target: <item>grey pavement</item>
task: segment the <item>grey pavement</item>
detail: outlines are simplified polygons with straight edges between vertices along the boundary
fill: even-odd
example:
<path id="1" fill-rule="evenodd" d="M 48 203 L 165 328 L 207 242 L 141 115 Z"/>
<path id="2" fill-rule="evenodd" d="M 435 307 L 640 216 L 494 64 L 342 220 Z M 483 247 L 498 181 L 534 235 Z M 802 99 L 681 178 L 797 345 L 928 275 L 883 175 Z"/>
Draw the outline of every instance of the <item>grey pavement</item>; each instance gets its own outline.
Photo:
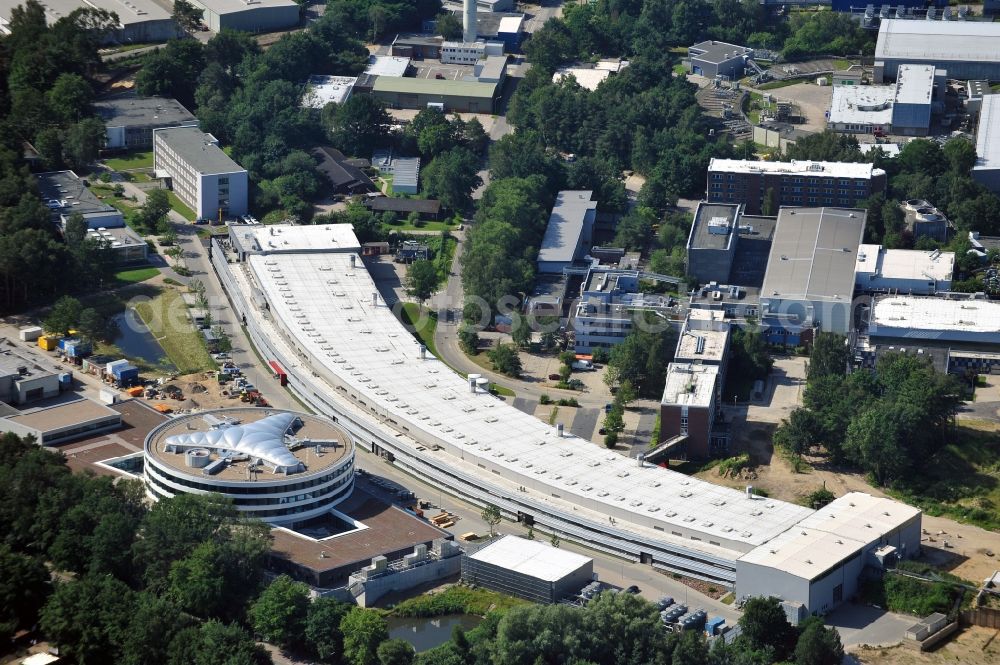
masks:
<path id="1" fill-rule="evenodd" d="M 957 419 L 972 419 L 996 421 L 1000 421 L 1000 402 L 994 401 L 986 401 L 982 402 L 965 402 L 959 406 L 957 414 Z"/>
<path id="2" fill-rule="evenodd" d="M 845 603 L 824 617 L 826 624 L 837 628 L 844 646 L 848 647 L 860 645 L 887 646 L 898 644 L 904 637 L 906 629 L 917 621 L 914 617 L 893 613 L 870 606 Z"/>
<path id="3" fill-rule="evenodd" d="M 570 428 L 571 433 L 581 438 L 589 441 L 593 435 L 599 419 L 603 413 L 603 410 L 598 408 L 578 408 Z"/>
<path id="4" fill-rule="evenodd" d="M 536 400 L 532 400 L 521 397 L 515 397 L 512 402 L 512 405 L 517 409 L 529 415 L 534 415 L 535 409 L 538 403 Z"/>

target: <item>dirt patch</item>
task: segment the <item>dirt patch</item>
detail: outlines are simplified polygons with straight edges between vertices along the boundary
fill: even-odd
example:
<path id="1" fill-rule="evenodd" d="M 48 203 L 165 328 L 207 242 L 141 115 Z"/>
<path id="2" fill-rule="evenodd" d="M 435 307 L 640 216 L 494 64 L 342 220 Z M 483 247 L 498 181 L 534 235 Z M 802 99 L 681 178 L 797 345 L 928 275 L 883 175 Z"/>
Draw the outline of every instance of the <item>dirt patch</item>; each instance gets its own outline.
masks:
<path id="1" fill-rule="evenodd" d="M 693 578 L 688 577 L 674 573 L 668 573 L 664 571 L 658 571 L 665 575 L 669 575 L 673 579 L 705 595 L 717 600 L 728 594 L 729 590 L 719 585 Z"/>
<path id="2" fill-rule="evenodd" d="M 979 627 L 971 627 L 962 631 L 942 646 L 931 652 L 920 653 L 900 646 L 889 648 L 856 649 L 849 652 L 862 663 L 869 665 L 934 665 L 946 663 L 960 663 L 964 665 L 991 665 L 1000 661 L 1000 640 L 996 639 L 998 631 Z"/>

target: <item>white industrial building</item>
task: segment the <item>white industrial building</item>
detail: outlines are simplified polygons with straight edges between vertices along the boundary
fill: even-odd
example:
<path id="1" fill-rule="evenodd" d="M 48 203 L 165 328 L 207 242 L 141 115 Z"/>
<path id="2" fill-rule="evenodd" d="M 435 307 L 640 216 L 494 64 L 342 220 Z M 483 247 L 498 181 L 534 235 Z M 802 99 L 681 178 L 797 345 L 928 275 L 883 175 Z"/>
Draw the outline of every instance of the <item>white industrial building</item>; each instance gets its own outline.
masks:
<path id="1" fill-rule="evenodd" d="M 898 67 L 892 109 L 892 133 L 899 135 L 921 136 L 927 134 L 930 127 L 935 88 L 939 85 L 945 85 L 946 71 L 936 69 L 934 65 L 926 64 L 902 64 Z"/>
<path id="2" fill-rule="evenodd" d="M 223 29 L 250 32 L 267 32 L 281 30 L 295 26 L 299 23 L 300 13 L 299 5 L 293 0 L 191 0 L 194 5 L 204 10 L 204 21 L 212 31 L 219 32 Z"/>
<path id="3" fill-rule="evenodd" d="M 248 209 L 248 173 L 228 156 L 218 145 L 218 141 L 210 134 L 205 133 L 196 127 L 179 127 L 154 130 L 154 169 L 159 177 L 169 177 L 173 190 L 182 201 L 193 210 L 199 219 L 221 219 L 245 215 Z"/>
<path id="4" fill-rule="evenodd" d="M 891 133 L 891 129 L 895 91 L 894 86 L 837 86 L 832 89 L 832 98 L 827 120 L 828 127 L 834 131 L 846 133 Z"/>
<path id="5" fill-rule="evenodd" d="M 329 103 L 342 104 L 349 98 L 357 81 L 357 77 L 317 75 L 311 75 L 306 83 L 301 102 L 301 106 L 307 108 L 322 109 Z"/>
<path id="6" fill-rule="evenodd" d="M 100 115 L 106 126 L 106 148 L 131 150 L 140 149 L 149 149 L 152 145 L 152 133 L 154 129 L 176 126 L 198 126 L 198 119 L 175 99 L 159 97 L 139 97 L 133 94 L 125 94 L 99 100 L 94 103 L 95 111 Z"/>
<path id="7" fill-rule="evenodd" d="M 441 62 L 447 64 L 464 64 L 471 65 L 476 63 L 480 59 L 485 56 L 486 48 L 486 43 L 481 41 L 475 42 L 445 41 L 441 46 Z"/>
<path id="8" fill-rule="evenodd" d="M 1000 95 L 983 95 L 976 134 L 976 152 L 977 158 L 972 170 L 972 178 L 995 193 L 1000 194 Z"/>
<path id="9" fill-rule="evenodd" d="M 920 136 L 927 134 L 930 128 L 935 86 L 945 78 L 945 72 L 936 70 L 933 65 L 919 65 L 905 64 L 899 66 L 896 82 L 890 85 L 878 86 L 843 85 L 833 87 L 831 106 L 828 116 L 828 126 L 835 131 L 847 133 L 878 134 L 890 134 Z"/>
<path id="10" fill-rule="evenodd" d="M 737 559 L 814 514 L 813 510 L 782 501 L 747 497 L 745 493 L 623 457 L 522 412 L 482 389 L 486 379 L 459 376 L 427 351 L 397 319 L 381 297 L 359 256 L 360 244 L 337 241 L 330 225 L 243 227 L 233 232 L 256 236 L 258 246 L 274 245 L 267 253 L 249 253 L 242 262 L 229 243 L 213 239 L 212 261 L 238 318 L 245 321 L 249 335 L 262 357 L 279 363 L 287 372 L 288 388 L 312 410 L 333 417 L 359 444 L 423 479 L 478 505 L 494 504 L 508 517 L 612 554 L 731 586 L 735 580 Z"/>
<path id="11" fill-rule="evenodd" d="M 369 57 L 369 63 L 364 73 L 373 76 L 383 76 L 400 77 L 405 76 L 410 66 L 411 59 L 407 57 L 403 57 L 387 55 L 373 55 Z"/>
<path id="12" fill-rule="evenodd" d="M 761 320 L 776 329 L 786 326 L 791 330 L 814 326 L 824 331 L 846 334 L 852 329 L 851 307 L 854 288 L 854 271 L 865 225 L 866 211 L 861 209 L 837 208 L 782 208 L 779 214 L 760 297 Z"/>
<path id="13" fill-rule="evenodd" d="M 169 12 L 152 0 L 46 0 L 42 4 L 45 13 L 47 25 L 51 25 L 61 18 L 67 17 L 74 9 L 95 8 L 114 12 L 119 20 L 119 28 L 105 36 L 105 41 L 126 43 L 162 42 L 177 37 L 180 33 L 176 24 Z M 11 10 L 24 4 L 23 0 L 0 0 L 0 34 L 8 34 Z"/>
<path id="14" fill-rule="evenodd" d="M 888 249 L 880 245 L 864 244 L 859 247 L 855 271 L 855 287 L 860 292 L 885 292 L 921 295 L 932 295 L 938 292 L 950 290 L 955 260 L 954 252 Z"/>
<path id="15" fill-rule="evenodd" d="M 837 499 L 774 539 L 744 555 L 736 563 L 737 580 L 735 590 L 737 598 L 760 596 L 780 598 L 788 608 L 797 610 L 799 620 L 809 614 L 825 614 L 855 595 L 867 568 L 877 575 L 900 559 L 916 556 L 920 550 L 921 514 L 919 509 L 892 500 L 858 492 L 851 492 Z"/>
<path id="16" fill-rule="evenodd" d="M 462 581 L 471 584 L 538 603 L 551 604 L 576 594 L 594 579 L 592 558 L 533 540 L 507 535 L 494 540 L 471 553 L 467 553 L 462 560 Z"/>
<path id="17" fill-rule="evenodd" d="M 1000 304 L 990 300 L 973 298 L 949 299 L 901 295 L 887 295 L 876 298 L 871 308 L 868 333 L 871 338 L 891 338 L 919 340 L 924 343 L 941 342 L 954 342 L 990 345 L 1000 344 Z"/>
<path id="18" fill-rule="evenodd" d="M 593 191 L 569 190 L 558 192 L 540 248 L 537 260 L 539 272 L 559 274 L 583 254 L 590 246 L 596 214 L 597 202 L 591 200 Z"/>
<path id="19" fill-rule="evenodd" d="M 0 431 L 13 433 L 23 437 L 32 436 L 39 445 L 54 445 L 120 428 L 122 424 L 122 417 L 121 413 L 90 399 L 83 398 L 10 412 L 5 411 L 0 418 Z"/>
<path id="20" fill-rule="evenodd" d="M 952 78 L 964 80 L 977 79 L 1000 80 L 1000 56 L 997 49 L 997 43 L 1000 38 L 1000 23 L 977 21 L 945 21 L 890 19 L 883 19 L 880 23 L 874 57 L 874 83 L 895 80 L 900 66 L 906 64 L 927 65 L 946 70 Z"/>

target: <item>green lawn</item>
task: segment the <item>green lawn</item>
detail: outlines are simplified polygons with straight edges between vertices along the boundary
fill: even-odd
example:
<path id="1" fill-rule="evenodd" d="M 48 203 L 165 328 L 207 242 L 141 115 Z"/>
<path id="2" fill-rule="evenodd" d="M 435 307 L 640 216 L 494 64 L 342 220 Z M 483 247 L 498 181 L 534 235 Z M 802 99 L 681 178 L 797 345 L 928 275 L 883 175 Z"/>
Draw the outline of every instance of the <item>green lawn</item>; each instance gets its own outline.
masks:
<path id="1" fill-rule="evenodd" d="M 167 193 L 171 208 L 178 213 L 188 221 L 195 221 L 196 217 L 195 213 L 180 200 L 174 192 L 168 190 Z"/>
<path id="2" fill-rule="evenodd" d="M 159 270 L 151 266 L 147 266 L 131 269 L 123 270 L 115 274 L 115 278 L 119 283 L 128 284 L 143 282 L 159 275 Z"/>
<path id="3" fill-rule="evenodd" d="M 116 171 L 124 171 L 143 168 L 153 168 L 153 155 L 152 151 L 134 151 L 119 157 L 110 158 L 103 161 L 106 165 Z"/>
<path id="4" fill-rule="evenodd" d="M 421 310 L 419 305 L 415 303 L 403 303 L 400 311 L 402 322 L 406 325 L 414 327 L 414 333 L 418 340 L 427 347 L 428 351 L 436 357 L 441 358 L 437 351 L 434 339 L 437 323 L 436 315 L 430 311 L 426 311 L 421 322 Z"/>
<path id="5" fill-rule="evenodd" d="M 688 75 L 687 68 L 682 64 L 675 64 L 672 69 L 673 73 L 679 77 Z"/>
<path id="6" fill-rule="evenodd" d="M 834 60 L 834 67 L 835 71 L 844 71 L 850 68 L 851 64 L 851 61 L 844 59 Z"/>
<path id="7" fill-rule="evenodd" d="M 386 613 L 392 616 L 403 617 L 429 617 L 463 613 L 484 616 L 491 611 L 503 611 L 516 606 L 526 604 L 528 601 L 480 588 L 475 589 L 453 585 L 442 592 L 431 595 L 426 594 L 405 600 Z"/>
<path id="8" fill-rule="evenodd" d="M 777 81 L 772 81 L 756 86 L 757 90 L 769 90 L 782 88 L 801 83 L 807 83 L 808 79 L 799 78 L 801 79 L 796 79 Z"/>
<path id="9" fill-rule="evenodd" d="M 397 223 L 384 225 L 387 230 L 407 232 L 408 231 L 436 231 L 453 230 L 457 227 L 449 221 L 433 221 L 419 222 L 416 224 L 412 224 L 401 218 Z"/>
<path id="10" fill-rule="evenodd" d="M 185 374 L 215 369 L 216 365 L 208 354 L 202 335 L 191 325 L 186 315 L 186 307 L 177 289 L 165 289 L 152 300 L 141 302 L 136 305 L 136 311 L 161 345 L 168 358 L 178 369 L 181 374 Z"/>

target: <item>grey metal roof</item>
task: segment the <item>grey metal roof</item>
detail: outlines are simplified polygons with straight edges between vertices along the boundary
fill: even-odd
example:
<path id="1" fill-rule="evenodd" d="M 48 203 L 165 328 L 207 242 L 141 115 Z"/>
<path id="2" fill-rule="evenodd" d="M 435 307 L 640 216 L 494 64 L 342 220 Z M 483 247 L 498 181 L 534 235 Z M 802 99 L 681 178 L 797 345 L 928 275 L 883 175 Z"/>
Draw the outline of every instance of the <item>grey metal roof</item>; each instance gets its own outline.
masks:
<path id="1" fill-rule="evenodd" d="M 702 42 L 691 47 L 689 52 L 695 51 L 700 53 L 692 53 L 690 57 L 702 61 L 717 64 L 743 56 L 748 55 L 752 52 L 749 48 L 719 41 L 710 40 Z"/>
<path id="2" fill-rule="evenodd" d="M 583 232 L 585 223 L 588 218 L 592 221 L 596 215 L 597 202 L 591 200 L 593 191 L 570 190 L 559 192 L 548 223 L 538 256 L 538 262 L 569 262 L 573 261 L 577 245 Z"/>
<path id="3" fill-rule="evenodd" d="M 393 158 L 393 186 L 405 186 L 418 187 L 420 164 L 420 158 Z"/>
<path id="4" fill-rule="evenodd" d="M 855 265 L 864 230 L 866 211 L 859 209 L 835 208 L 795 208 L 783 207 L 780 211 L 761 293 L 762 298 L 776 298 L 814 300 L 840 300 L 849 304 L 853 294 Z"/>
<path id="5" fill-rule="evenodd" d="M 197 172 L 203 174 L 215 174 L 241 172 L 246 171 L 216 145 L 214 137 L 195 127 L 180 127 L 154 130 L 154 153 L 156 138 L 162 139 L 167 146 L 179 155 L 192 168 Z"/>
<path id="6" fill-rule="evenodd" d="M 736 227 L 741 206 L 740 204 L 711 204 L 704 202 L 700 202 L 696 211 L 691 231 L 688 249 L 716 249 L 721 250 L 730 248 L 737 233 Z M 729 228 L 729 232 L 724 234 L 710 233 L 709 222 L 720 218 L 725 220 Z"/>
<path id="7" fill-rule="evenodd" d="M 874 59 L 911 60 L 917 62 L 924 62 L 932 60 L 980 62 L 994 62 L 997 57 L 997 45 L 1000 40 L 1000 23 L 972 21 L 929 21 L 888 19 L 881 21 L 875 51 Z"/>
<path id="8" fill-rule="evenodd" d="M 108 127 L 145 127 L 149 126 L 164 127 L 186 124 L 197 124 L 197 118 L 185 108 L 175 99 L 160 97 L 138 97 L 134 95 L 123 95 L 96 101 L 93 106 Z"/>

